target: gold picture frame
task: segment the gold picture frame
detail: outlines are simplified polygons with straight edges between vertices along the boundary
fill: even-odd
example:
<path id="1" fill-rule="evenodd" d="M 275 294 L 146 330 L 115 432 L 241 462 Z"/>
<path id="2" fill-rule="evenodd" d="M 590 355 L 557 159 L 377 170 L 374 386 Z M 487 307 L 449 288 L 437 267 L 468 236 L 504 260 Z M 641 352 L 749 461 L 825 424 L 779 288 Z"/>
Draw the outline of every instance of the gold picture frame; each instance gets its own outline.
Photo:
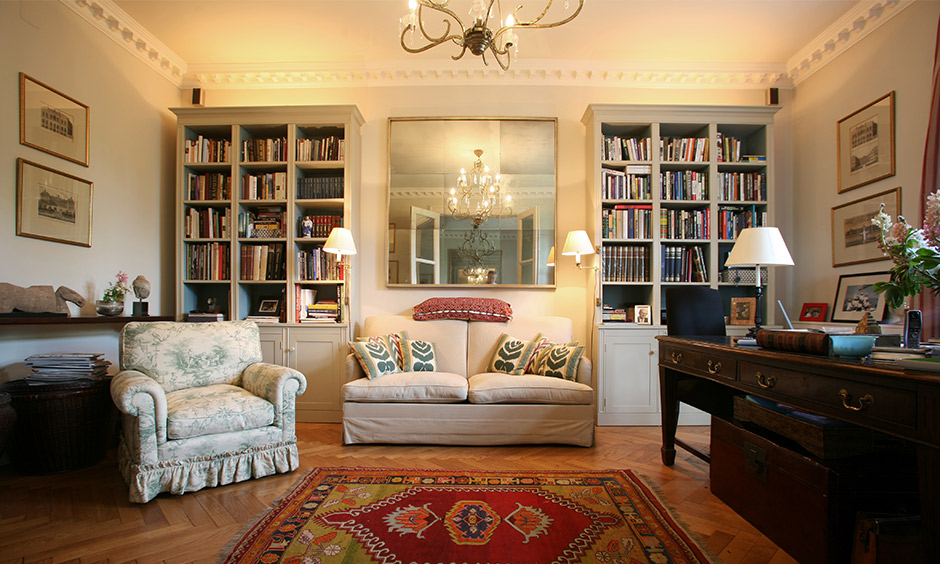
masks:
<path id="1" fill-rule="evenodd" d="M 88 106 L 45 84 L 21 72 L 19 73 L 20 91 L 20 144 L 25 145 L 87 167 L 89 160 L 89 121 L 90 111 Z"/>
<path id="2" fill-rule="evenodd" d="M 838 121 L 837 126 L 838 168 L 838 192 L 841 193 L 895 175 L 895 128 L 894 123 L 895 91 L 891 92 Z"/>
<path id="3" fill-rule="evenodd" d="M 16 235 L 86 247 L 91 247 L 93 183 L 88 181 L 18 157 L 17 164 Z"/>
<path id="4" fill-rule="evenodd" d="M 737 326 L 748 326 L 755 325 L 756 301 L 756 297 L 731 297 L 730 325 Z"/>
<path id="5" fill-rule="evenodd" d="M 831 213 L 832 247 L 832 266 L 836 267 L 889 259 L 878 246 L 879 229 L 870 220 L 879 212 L 882 202 L 885 203 L 885 212 L 893 218 L 901 213 L 901 188 L 898 187 L 833 207 Z"/>

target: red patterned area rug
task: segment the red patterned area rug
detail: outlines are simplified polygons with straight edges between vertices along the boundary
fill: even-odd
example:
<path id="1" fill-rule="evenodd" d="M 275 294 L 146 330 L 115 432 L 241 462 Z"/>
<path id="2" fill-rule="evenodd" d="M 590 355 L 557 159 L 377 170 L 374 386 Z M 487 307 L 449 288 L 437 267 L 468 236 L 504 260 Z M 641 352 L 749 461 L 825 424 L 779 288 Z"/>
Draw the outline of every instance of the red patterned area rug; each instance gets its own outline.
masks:
<path id="1" fill-rule="evenodd" d="M 221 557 L 224 563 L 292 563 L 301 564 L 358 563 L 404 564 L 415 563 L 519 564 L 558 563 L 712 563 L 707 554 L 677 522 L 648 485 L 630 471 L 571 472 L 547 471 L 520 472 L 415 470 L 360 468 L 322 468 L 313 470 L 242 535 L 234 540 L 234 548 Z"/>

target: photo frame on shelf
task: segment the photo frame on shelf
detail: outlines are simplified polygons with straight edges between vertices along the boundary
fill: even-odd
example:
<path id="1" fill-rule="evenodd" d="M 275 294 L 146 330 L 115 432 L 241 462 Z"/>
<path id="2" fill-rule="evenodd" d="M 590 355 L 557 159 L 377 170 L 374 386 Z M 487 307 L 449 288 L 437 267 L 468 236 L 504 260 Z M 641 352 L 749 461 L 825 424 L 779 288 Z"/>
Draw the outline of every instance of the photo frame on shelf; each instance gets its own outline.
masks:
<path id="1" fill-rule="evenodd" d="M 871 312 L 876 321 L 882 321 L 886 310 L 884 295 L 875 293 L 873 285 L 877 282 L 887 282 L 890 278 L 890 272 L 881 272 L 845 275 L 840 275 L 833 304 L 831 322 L 859 322 L 867 312 Z"/>
<path id="2" fill-rule="evenodd" d="M 885 204 L 884 212 L 895 218 L 901 211 L 901 188 L 898 187 L 833 207 L 831 213 L 832 245 L 832 263 L 835 267 L 889 259 L 878 246 L 879 236 L 879 228 L 870 221 L 880 212 L 881 203 Z"/>
<path id="3" fill-rule="evenodd" d="M 634 308 L 634 318 L 635 322 L 639 325 L 652 325 L 651 309 L 651 305 L 635 305 Z"/>
<path id="4" fill-rule="evenodd" d="M 731 325 L 736 325 L 749 326 L 755 324 L 756 302 L 756 297 L 731 297 L 730 322 Z"/>
<path id="5" fill-rule="evenodd" d="M 825 322 L 828 305 L 827 303 L 804 303 L 802 307 L 799 319 L 800 321 L 815 322 Z"/>
<path id="6" fill-rule="evenodd" d="M 19 76 L 20 88 L 20 143 L 25 145 L 87 167 L 89 150 L 89 107 L 75 99 L 21 72 Z"/>
<path id="7" fill-rule="evenodd" d="M 275 315 L 279 313 L 280 299 L 261 299 L 258 306 L 258 315 Z"/>
<path id="8" fill-rule="evenodd" d="M 838 163 L 838 192 L 840 193 L 895 175 L 895 138 L 894 115 L 895 91 L 891 92 L 838 121 L 837 128 Z"/>
<path id="9" fill-rule="evenodd" d="M 88 181 L 18 157 L 17 162 L 16 235 L 87 247 L 91 247 L 93 183 Z"/>

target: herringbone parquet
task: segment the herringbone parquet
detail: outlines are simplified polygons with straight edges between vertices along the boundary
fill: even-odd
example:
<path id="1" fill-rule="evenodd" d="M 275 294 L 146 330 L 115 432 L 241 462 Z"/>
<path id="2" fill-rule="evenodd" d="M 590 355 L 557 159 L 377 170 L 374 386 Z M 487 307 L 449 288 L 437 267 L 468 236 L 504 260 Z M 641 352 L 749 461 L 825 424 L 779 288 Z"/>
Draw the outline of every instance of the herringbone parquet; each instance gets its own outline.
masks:
<path id="1" fill-rule="evenodd" d="M 114 449 L 103 462 L 91 468 L 50 476 L 18 476 L 10 465 L 0 467 L 0 563 L 91 563 L 214 563 L 223 546 L 302 476 L 301 471 L 178 496 L 164 494 L 145 505 L 131 504 L 116 465 Z M 629 468 L 647 477 L 664 495 L 690 530 L 705 540 L 706 545 L 727 564 L 781 564 L 795 562 L 708 491 L 708 465 L 680 451 L 674 468 L 660 464 L 660 429 L 655 427 L 600 427 L 594 448 L 553 446 L 486 447 L 399 446 L 343 446 L 338 424 L 298 424 L 301 469 L 320 466 L 414 467 L 444 469 L 547 469 L 592 470 Z M 680 429 L 680 436 L 696 445 L 707 445 L 707 427 Z"/>

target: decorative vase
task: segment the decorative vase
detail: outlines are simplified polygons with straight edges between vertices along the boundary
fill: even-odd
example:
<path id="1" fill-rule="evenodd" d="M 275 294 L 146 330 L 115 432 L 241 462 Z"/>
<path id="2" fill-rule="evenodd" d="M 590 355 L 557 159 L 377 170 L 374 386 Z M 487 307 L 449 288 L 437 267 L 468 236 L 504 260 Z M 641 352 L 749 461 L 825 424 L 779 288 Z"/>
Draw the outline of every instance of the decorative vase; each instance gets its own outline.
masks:
<path id="1" fill-rule="evenodd" d="M 95 307 L 98 314 L 106 316 L 116 316 L 122 314 L 125 306 L 124 302 L 96 300 Z"/>

